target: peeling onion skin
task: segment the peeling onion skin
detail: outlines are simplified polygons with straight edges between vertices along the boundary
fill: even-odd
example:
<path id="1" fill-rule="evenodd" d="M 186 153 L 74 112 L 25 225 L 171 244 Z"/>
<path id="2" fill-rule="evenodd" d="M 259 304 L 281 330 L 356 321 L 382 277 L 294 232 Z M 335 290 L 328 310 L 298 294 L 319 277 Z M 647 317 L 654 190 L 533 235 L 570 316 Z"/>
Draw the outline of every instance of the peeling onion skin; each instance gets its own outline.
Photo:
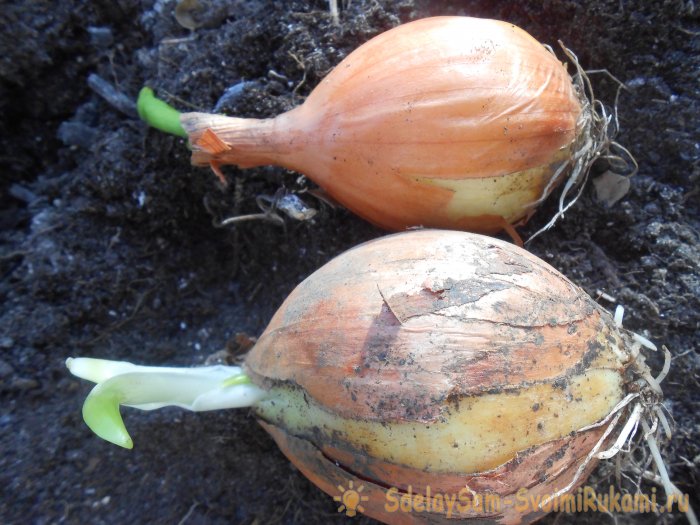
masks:
<path id="1" fill-rule="evenodd" d="M 625 371 L 632 361 L 624 339 L 609 313 L 552 267 L 522 249 L 496 239 L 455 231 L 419 230 L 389 236 L 357 246 L 329 262 L 299 285 L 285 301 L 246 358 L 245 369 L 253 382 L 274 394 L 255 408 L 258 419 L 291 461 L 317 486 L 331 495 L 338 495 L 337 485 L 365 485 L 365 513 L 385 523 L 439 523 L 448 518 L 438 513 L 387 512 L 384 508 L 388 486 L 403 491 L 457 494 L 465 485 L 480 495 L 489 494 L 512 498 L 523 487 L 529 496 L 547 496 L 567 486 L 605 430 L 605 425 L 579 430 L 602 422 L 629 389 Z M 471 511 L 456 517 L 489 519 L 502 524 L 530 523 L 545 514 L 542 510 L 504 505 L 497 513 Z M 597 462 L 591 460 L 577 485 L 583 482 Z"/>
<path id="2" fill-rule="evenodd" d="M 393 231 L 419 226 L 493 233 L 527 220 L 559 180 L 552 180 L 559 167 L 571 158 L 581 106 L 570 77 L 562 63 L 526 32 L 506 22 L 465 17 L 434 17 L 405 24 L 379 35 L 352 52 L 317 86 L 302 105 L 273 119 L 246 119 L 199 113 L 183 113 L 181 120 L 193 146 L 192 163 L 199 166 L 233 164 L 243 168 L 273 163 L 305 174 L 344 206 L 376 225 Z"/>

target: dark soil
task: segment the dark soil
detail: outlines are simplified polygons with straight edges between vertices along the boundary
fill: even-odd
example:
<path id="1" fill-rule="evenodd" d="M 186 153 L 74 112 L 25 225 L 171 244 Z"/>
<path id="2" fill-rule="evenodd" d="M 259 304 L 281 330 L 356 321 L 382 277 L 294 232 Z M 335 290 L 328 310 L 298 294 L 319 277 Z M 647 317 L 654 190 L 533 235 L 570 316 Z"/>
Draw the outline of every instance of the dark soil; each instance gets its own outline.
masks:
<path id="1" fill-rule="evenodd" d="M 68 376 L 63 359 L 83 355 L 155 364 L 196 365 L 223 348 L 235 348 L 235 333 L 259 334 L 283 299 L 305 276 L 347 248 L 383 233 L 342 209 L 331 209 L 305 194 L 306 201 L 321 211 L 311 222 L 248 222 L 224 229 L 214 226 L 225 217 L 257 212 L 256 196 L 314 187 L 309 181 L 283 169 L 225 170 L 232 183 L 224 192 L 208 169 L 192 169 L 184 142 L 153 130 L 109 104 L 88 87 L 88 75 L 97 74 L 133 99 L 145 83 L 180 108 L 213 109 L 226 89 L 242 80 L 251 81 L 239 95 L 221 103 L 220 111 L 241 116 L 269 117 L 299 104 L 327 72 L 360 43 L 401 22 L 434 14 L 461 14 L 510 20 L 546 43 L 566 42 L 585 68 L 605 68 L 626 84 L 619 97 L 620 141 L 635 155 L 641 167 L 627 196 L 609 210 L 595 201 L 592 186 L 559 224 L 529 247 L 595 297 L 602 290 L 626 306 L 625 326 L 669 347 L 675 356 L 665 387 L 667 408 L 677 422 L 674 437 L 666 451 L 671 475 L 683 492 L 700 494 L 700 396 L 698 344 L 700 297 L 699 133 L 700 9 L 694 1 L 473 1 L 451 2 L 353 0 L 341 13 L 339 26 L 333 26 L 326 1 L 200 1 L 199 28 L 192 32 L 177 24 L 172 0 L 25 1 L 9 0 L 0 11 L 1 206 L 0 357 L 0 523 L 323 523 L 344 520 L 335 502 L 300 475 L 246 411 L 194 414 L 172 409 L 148 413 L 126 410 L 127 424 L 137 446 L 130 452 L 96 439 L 81 421 L 80 406 L 91 385 Z M 617 85 L 602 73 L 592 77 L 598 96 L 611 105 Z M 552 198 L 523 231 L 530 235 L 554 212 L 556 204 Z M 545 523 L 599 523 L 600 515 L 545 517 Z M 618 516 L 621 523 L 640 522 L 640 516 Z M 678 513 L 663 520 L 683 521 Z M 650 360 L 658 371 L 662 360 Z M 663 518 L 644 516 L 645 523 Z"/>

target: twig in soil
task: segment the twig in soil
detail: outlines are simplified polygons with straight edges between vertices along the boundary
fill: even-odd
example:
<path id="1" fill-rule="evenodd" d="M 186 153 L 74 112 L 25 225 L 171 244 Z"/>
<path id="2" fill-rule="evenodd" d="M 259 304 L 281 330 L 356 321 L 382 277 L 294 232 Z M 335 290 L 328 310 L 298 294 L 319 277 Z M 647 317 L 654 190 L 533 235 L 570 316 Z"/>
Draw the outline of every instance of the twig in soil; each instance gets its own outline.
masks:
<path id="1" fill-rule="evenodd" d="M 602 299 L 608 302 L 612 303 L 616 303 L 617 301 L 618 300 L 614 297 L 599 289 L 596 292 L 597 299 Z"/>
<path id="2" fill-rule="evenodd" d="M 184 524 L 189 518 L 195 509 L 199 506 L 199 502 L 194 502 L 190 507 L 187 512 L 181 519 L 178 523 L 178 525 L 184 525 Z"/>
<path id="3" fill-rule="evenodd" d="M 27 204 L 31 204 L 38 199 L 38 196 L 28 188 L 18 183 L 13 183 L 10 187 L 8 191 L 9 195 Z"/>
<path id="4" fill-rule="evenodd" d="M 87 80 L 88 86 L 97 94 L 105 100 L 108 104 L 129 117 L 137 117 L 136 104 L 133 100 L 114 86 L 109 82 L 96 74 L 90 74 Z"/>
<path id="5" fill-rule="evenodd" d="M 207 111 L 204 107 L 196 105 L 169 92 L 165 90 L 159 90 L 165 95 L 166 95 L 169 100 L 176 102 L 180 105 L 185 106 L 195 111 Z"/>
<path id="6" fill-rule="evenodd" d="M 332 19 L 334 25 L 338 26 L 339 24 L 339 13 L 338 4 L 337 0 L 329 0 L 329 8 Z"/>
<path id="7" fill-rule="evenodd" d="M 262 282 L 258 282 L 251 292 L 248 296 L 246 300 L 247 303 L 252 303 L 259 292 L 262 288 Z"/>
<path id="8" fill-rule="evenodd" d="M 267 74 L 268 74 L 268 77 L 273 78 L 271 79 L 277 80 L 285 84 L 286 84 L 290 83 L 289 78 L 284 75 L 279 73 L 276 71 L 272 69 L 270 69 Z M 294 58 L 297 62 L 298 58 L 290 52 L 290 56 Z"/>
<path id="9" fill-rule="evenodd" d="M 6 254 L 1 254 L 0 257 L 0 261 L 10 260 L 15 258 L 22 257 L 23 257 L 33 252 L 30 251 L 32 250 L 15 250 L 17 251 L 13 251 Z"/>
<path id="10" fill-rule="evenodd" d="M 190 36 L 184 37 L 170 38 L 166 38 L 160 41 L 159 45 L 175 45 L 189 42 L 193 41 L 197 38 L 195 34 L 191 34 Z"/>
<path id="11" fill-rule="evenodd" d="M 296 96 L 300 88 L 305 84 L 307 77 L 307 71 L 306 66 L 303 60 L 290 51 L 288 53 L 291 58 L 296 62 L 299 67 L 303 72 L 303 76 L 301 80 L 293 89 L 292 94 Z"/>
<path id="12" fill-rule="evenodd" d="M 687 34 L 691 36 L 700 36 L 700 31 L 695 31 L 686 29 L 681 26 L 673 26 L 674 28 L 683 33 Z"/>
<path id="13" fill-rule="evenodd" d="M 214 227 L 220 228 L 236 224 L 238 223 L 256 220 L 267 220 L 284 226 L 284 220 L 280 216 L 275 213 L 257 213 L 255 214 L 249 214 L 232 217 L 227 218 L 218 223 L 214 223 Z"/>

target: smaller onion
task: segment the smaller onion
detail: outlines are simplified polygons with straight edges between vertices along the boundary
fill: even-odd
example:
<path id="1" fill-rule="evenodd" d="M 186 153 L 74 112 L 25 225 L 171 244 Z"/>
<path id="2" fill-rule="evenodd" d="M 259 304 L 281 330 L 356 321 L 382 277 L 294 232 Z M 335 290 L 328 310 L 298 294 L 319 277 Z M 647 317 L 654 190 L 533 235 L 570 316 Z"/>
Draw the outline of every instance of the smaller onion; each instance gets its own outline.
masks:
<path id="1" fill-rule="evenodd" d="M 230 163 L 245 168 L 273 163 L 304 173 L 350 210 L 385 229 L 400 230 L 418 225 L 492 233 L 526 222 L 535 209 L 568 174 L 578 180 L 593 154 L 591 134 L 592 112 L 581 85 L 575 86 L 562 63 L 552 53 L 523 30 L 506 22 L 465 17 L 435 17 L 404 24 L 377 36 L 351 53 L 317 86 L 302 105 L 273 119 L 242 119 L 202 113 L 186 113 L 180 118 L 193 146 L 192 164 L 211 167 L 223 179 L 219 166 Z"/>

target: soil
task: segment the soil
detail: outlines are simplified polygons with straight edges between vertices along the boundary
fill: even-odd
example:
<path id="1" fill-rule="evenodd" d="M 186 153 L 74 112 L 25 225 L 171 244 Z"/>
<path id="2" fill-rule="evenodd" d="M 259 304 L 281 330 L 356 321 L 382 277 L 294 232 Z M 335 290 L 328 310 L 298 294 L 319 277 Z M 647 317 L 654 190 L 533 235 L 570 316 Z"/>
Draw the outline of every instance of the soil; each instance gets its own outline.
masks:
<path id="1" fill-rule="evenodd" d="M 224 218 L 258 212 L 256 196 L 274 196 L 280 188 L 299 193 L 315 186 L 298 174 L 272 167 L 248 170 L 224 169 L 231 183 L 224 191 L 209 170 L 191 168 L 184 140 L 144 127 L 128 105 L 120 111 L 89 87 L 88 78 L 94 73 L 133 100 L 144 83 L 181 109 L 214 110 L 245 117 L 269 117 L 297 105 L 336 63 L 365 40 L 401 22 L 436 14 L 468 15 L 509 20 L 554 47 L 559 39 L 576 52 L 585 69 L 605 69 L 625 84 L 618 101 L 620 132 L 616 139 L 634 154 L 640 167 L 625 198 L 609 208 L 596 201 L 592 184 L 562 220 L 528 247 L 597 298 L 604 291 L 626 307 L 625 326 L 669 347 L 675 358 L 665 385 L 665 404 L 677 427 L 665 452 L 672 478 L 700 511 L 700 399 L 698 330 L 700 322 L 700 181 L 700 92 L 700 8 L 692 1 L 629 2 L 625 0 L 471 1 L 358 0 L 341 2 L 340 25 L 333 25 L 326 1 L 200 1 L 189 20 L 199 27 L 192 31 L 177 23 L 174 0 L 9 1 L 0 10 L 1 207 L 0 356 L 0 522 L 5 523 L 318 523 L 352 521 L 337 512 L 337 504 L 307 481 L 286 459 L 246 411 L 192 414 L 174 408 L 147 413 L 127 409 L 125 419 L 137 446 L 130 452 L 100 441 L 84 426 L 79 409 L 91 385 L 68 376 L 65 357 L 82 355 L 154 364 L 195 366 L 222 349 L 236 351 L 236 333 L 259 334 L 288 293 L 312 271 L 352 245 L 384 234 L 343 209 L 328 207 L 307 193 L 300 196 L 320 211 L 311 221 L 253 221 L 217 228 Z M 618 86 L 606 73 L 591 75 L 596 94 L 611 108 Z M 556 199 L 550 199 L 521 233 L 527 238 L 556 211 Z M 619 523 L 684 522 L 680 513 L 661 516 L 617 516 Z M 600 514 L 547 516 L 542 523 L 599 523 Z M 607 489 L 609 471 L 600 468 L 592 479 Z M 245 88 L 220 101 L 225 90 L 245 80 Z M 649 360 L 657 371 L 663 362 L 657 354 Z M 369 518 L 355 517 L 353 523 L 370 523 Z"/>

